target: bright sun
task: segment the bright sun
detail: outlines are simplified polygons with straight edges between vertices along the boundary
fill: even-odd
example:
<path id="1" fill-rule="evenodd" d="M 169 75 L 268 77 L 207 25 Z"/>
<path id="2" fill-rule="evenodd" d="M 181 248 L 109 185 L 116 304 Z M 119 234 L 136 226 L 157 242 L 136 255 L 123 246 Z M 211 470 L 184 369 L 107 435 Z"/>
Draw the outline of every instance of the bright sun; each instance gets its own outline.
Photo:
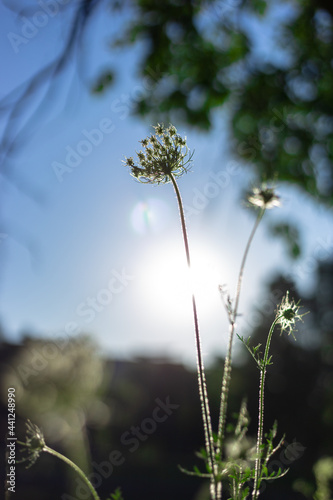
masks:
<path id="1" fill-rule="evenodd" d="M 221 299 L 218 288 L 223 276 L 218 257 L 208 248 L 204 248 L 199 245 L 193 245 L 191 256 L 192 265 L 190 272 L 187 266 L 184 248 L 170 244 L 160 249 L 156 249 L 155 257 L 151 258 L 143 264 L 142 269 L 143 273 L 142 278 L 143 301 L 154 305 L 154 310 L 161 312 L 169 311 L 179 319 L 184 315 L 184 311 L 191 312 L 191 291 L 194 291 L 197 301 L 199 312 L 204 315 L 209 315 L 216 307 L 221 308 Z"/>

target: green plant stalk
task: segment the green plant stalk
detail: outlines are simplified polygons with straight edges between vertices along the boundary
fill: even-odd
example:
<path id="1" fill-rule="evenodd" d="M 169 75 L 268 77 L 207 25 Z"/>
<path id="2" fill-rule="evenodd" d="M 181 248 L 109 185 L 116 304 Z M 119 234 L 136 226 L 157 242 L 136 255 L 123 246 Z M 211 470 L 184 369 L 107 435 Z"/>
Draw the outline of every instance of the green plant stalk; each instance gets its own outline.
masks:
<path id="1" fill-rule="evenodd" d="M 272 337 L 275 326 L 282 317 L 280 314 L 273 322 L 270 328 L 266 343 L 263 360 L 262 360 L 260 368 L 259 402 L 258 419 L 258 428 L 256 448 L 255 469 L 254 485 L 252 495 L 252 499 L 255 500 L 259 497 L 259 479 L 261 472 L 261 451 L 263 439 L 264 406 L 264 396 L 265 382 L 267 369 L 269 358 L 269 351 Z"/>
<path id="2" fill-rule="evenodd" d="M 228 348 L 227 355 L 225 359 L 221 391 L 221 395 L 217 444 L 216 457 L 221 458 L 223 442 L 224 441 L 225 427 L 227 408 L 228 397 L 231 375 L 232 349 L 238 311 L 242 281 L 247 257 L 255 234 L 261 220 L 265 212 L 265 208 L 261 208 L 254 226 L 248 240 L 243 256 L 241 264 L 237 283 L 235 305 L 229 316 L 230 328 Z"/>
<path id="3" fill-rule="evenodd" d="M 203 423 L 205 438 L 205 446 L 211 472 L 213 476 L 211 484 L 211 496 L 212 500 L 218 500 L 220 497 L 218 491 L 219 488 L 215 481 L 214 452 L 213 436 L 207 389 L 207 387 L 201 349 L 201 343 L 195 295 L 193 291 L 192 296 L 192 306 L 194 323 L 197 359 L 198 379 L 199 393 L 201 404 Z M 176 194 L 180 215 L 182 231 L 188 268 L 191 269 L 191 263 L 189 246 L 184 212 L 183 205 L 179 189 L 175 179 L 172 173 L 170 173 L 170 178 Z"/>
<path id="4" fill-rule="evenodd" d="M 97 493 L 93 486 L 87 477 L 84 473 L 76 464 L 66 457 L 60 453 L 45 445 L 42 451 L 46 452 L 57 457 L 58 458 L 63 461 L 71 467 L 78 473 L 81 478 L 85 483 L 89 489 L 94 500 L 100 500 L 100 498 Z"/>

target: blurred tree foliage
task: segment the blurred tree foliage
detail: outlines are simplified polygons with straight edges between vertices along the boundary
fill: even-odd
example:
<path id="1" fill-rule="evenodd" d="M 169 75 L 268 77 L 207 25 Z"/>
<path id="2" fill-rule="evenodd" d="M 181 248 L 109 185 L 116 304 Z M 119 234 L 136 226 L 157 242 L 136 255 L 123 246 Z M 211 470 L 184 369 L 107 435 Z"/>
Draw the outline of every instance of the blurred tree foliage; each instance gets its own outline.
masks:
<path id="1" fill-rule="evenodd" d="M 41 106 L 59 86 L 58 77 L 73 61 L 80 62 L 82 54 L 79 49 L 86 34 L 91 41 L 91 31 L 87 32 L 87 27 L 99 9 L 126 13 L 119 28 L 121 33 L 111 44 L 112 48 L 140 44 L 144 56 L 136 63 L 138 77 L 149 77 L 151 91 L 137 102 L 136 113 L 153 121 L 181 121 L 208 131 L 214 122 L 214 111 L 227 110 L 232 131 L 230 144 L 236 155 L 255 170 L 262 180 L 277 179 L 295 184 L 321 202 L 331 207 L 333 190 L 333 102 L 332 98 L 333 78 L 332 66 L 333 54 L 333 6 L 328 0 L 178 0 L 125 0 L 83 0 L 72 5 L 60 7 L 64 14 L 70 14 L 70 18 L 64 18 L 64 40 L 60 42 L 61 49 L 58 55 L 0 102 L 0 111 L 9 113 L 2 136 L 1 147 L 4 159 L 17 148 L 18 138 L 23 132 L 31 129 L 31 120 L 38 115 L 34 111 L 27 121 L 22 119 L 28 105 L 38 93 Z M 117 78 L 117 69 L 109 68 L 96 77 L 92 92 L 99 94 L 106 90 Z M 25 17 L 34 11 L 33 5 L 20 2 L 4 5 Z M 41 90 L 47 81 L 46 94 Z M 18 127 L 17 121 L 27 125 Z"/>
<path id="2" fill-rule="evenodd" d="M 132 2 L 135 14 L 129 27 L 116 43 L 122 45 L 144 42 L 145 54 L 139 65 L 139 75 L 152 78 L 152 91 L 138 102 L 136 113 L 149 116 L 156 120 L 181 120 L 203 129 L 208 129 L 212 126 L 214 110 L 227 103 L 230 112 L 233 134 L 233 149 L 239 157 L 255 166 L 261 180 L 277 179 L 293 183 L 326 205 L 332 205 L 333 183 L 333 102 L 332 98 L 333 80 L 332 64 L 333 54 L 332 3 L 324 0 L 302 0 L 281 2 L 258 0 L 169 0 L 162 2 L 154 0 L 137 0 Z"/>

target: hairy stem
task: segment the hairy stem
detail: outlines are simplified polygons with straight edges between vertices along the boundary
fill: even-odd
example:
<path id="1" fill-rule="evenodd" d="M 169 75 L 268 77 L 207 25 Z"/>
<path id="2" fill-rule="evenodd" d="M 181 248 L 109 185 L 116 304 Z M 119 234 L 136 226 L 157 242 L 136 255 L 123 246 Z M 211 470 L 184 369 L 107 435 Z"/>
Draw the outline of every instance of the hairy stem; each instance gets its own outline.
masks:
<path id="1" fill-rule="evenodd" d="M 45 445 L 43 448 L 43 451 L 55 456 L 66 463 L 76 471 L 87 486 L 94 500 L 100 500 L 100 498 L 97 493 L 93 486 L 87 477 L 84 473 L 76 464 L 66 457 L 58 452 L 49 447 Z"/>
<path id="2" fill-rule="evenodd" d="M 252 499 L 255 500 L 259 497 L 259 488 L 260 487 L 259 480 L 261 475 L 262 453 L 263 434 L 264 412 L 264 395 L 265 383 L 267 368 L 269 361 L 269 351 L 273 332 L 276 325 L 279 320 L 282 316 L 278 316 L 273 322 L 270 328 L 266 343 L 263 360 L 262 359 L 260 370 L 259 402 L 258 417 L 258 427 L 256 449 L 255 468 L 255 472 L 254 485 L 252 495 Z"/>
<path id="3" fill-rule="evenodd" d="M 231 376 L 232 349 L 238 311 L 242 281 L 246 261 L 249 251 L 252 242 L 256 231 L 266 209 L 261 209 L 259 213 L 254 226 L 248 240 L 241 263 L 237 284 L 234 309 L 229 313 L 229 321 L 230 325 L 229 332 L 229 339 L 227 355 L 225 359 L 222 383 L 221 394 L 218 434 L 217 443 L 217 456 L 221 458 L 222 448 L 224 438 L 227 407 L 229 388 Z"/>
<path id="4" fill-rule="evenodd" d="M 192 306 L 193 314 L 196 345 L 197 363 L 198 379 L 199 393 L 201 404 L 203 423 L 205 438 L 205 446 L 209 465 L 213 476 L 211 484 L 211 496 L 212 500 L 218 500 L 220 497 L 219 488 L 215 481 L 214 452 L 213 436 L 206 381 L 203 361 L 201 349 L 201 343 L 195 294 L 192 291 Z M 174 176 L 170 174 L 171 179 L 176 195 L 180 214 L 181 224 L 186 256 L 188 268 L 191 269 L 191 263 L 188 239 L 185 220 L 183 205 L 179 189 Z"/>

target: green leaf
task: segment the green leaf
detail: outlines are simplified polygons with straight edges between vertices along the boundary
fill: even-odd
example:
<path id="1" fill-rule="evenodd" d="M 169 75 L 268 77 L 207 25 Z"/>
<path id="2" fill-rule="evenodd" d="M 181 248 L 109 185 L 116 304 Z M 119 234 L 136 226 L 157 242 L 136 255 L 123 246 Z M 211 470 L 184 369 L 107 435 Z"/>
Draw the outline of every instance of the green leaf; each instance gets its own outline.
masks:
<path id="1" fill-rule="evenodd" d="M 261 16 L 262 16 L 265 14 L 267 6 L 267 2 L 264 0 L 252 0 L 252 4 L 255 11 Z"/>
<path id="2" fill-rule="evenodd" d="M 92 92 L 97 93 L 101 93 L 104 91 L 113 83 L 114 79 L 114 73 L 110 71 L 103 73 L 99 78 L 95 84 L 92 90 Z"/>
<path id="3" fill-rule="evenodd" d="M 185 469 L 179 465 L 178 464 L 178 469 L 179 467 L 180 471 L 187 475 L 192 476 L 204 478 L 211 478 L 211 474 L 204 473 L 200 472 L 200 471 L 197 466 L 194 466 L 194 470 L 192 471 Z"/>
<path id="4" fill-rule="evenodd" d="M 113 494 L 112 493 L 109 500 L 124 500 L 122 494 L 121 489 L 118 487 Z"/>

